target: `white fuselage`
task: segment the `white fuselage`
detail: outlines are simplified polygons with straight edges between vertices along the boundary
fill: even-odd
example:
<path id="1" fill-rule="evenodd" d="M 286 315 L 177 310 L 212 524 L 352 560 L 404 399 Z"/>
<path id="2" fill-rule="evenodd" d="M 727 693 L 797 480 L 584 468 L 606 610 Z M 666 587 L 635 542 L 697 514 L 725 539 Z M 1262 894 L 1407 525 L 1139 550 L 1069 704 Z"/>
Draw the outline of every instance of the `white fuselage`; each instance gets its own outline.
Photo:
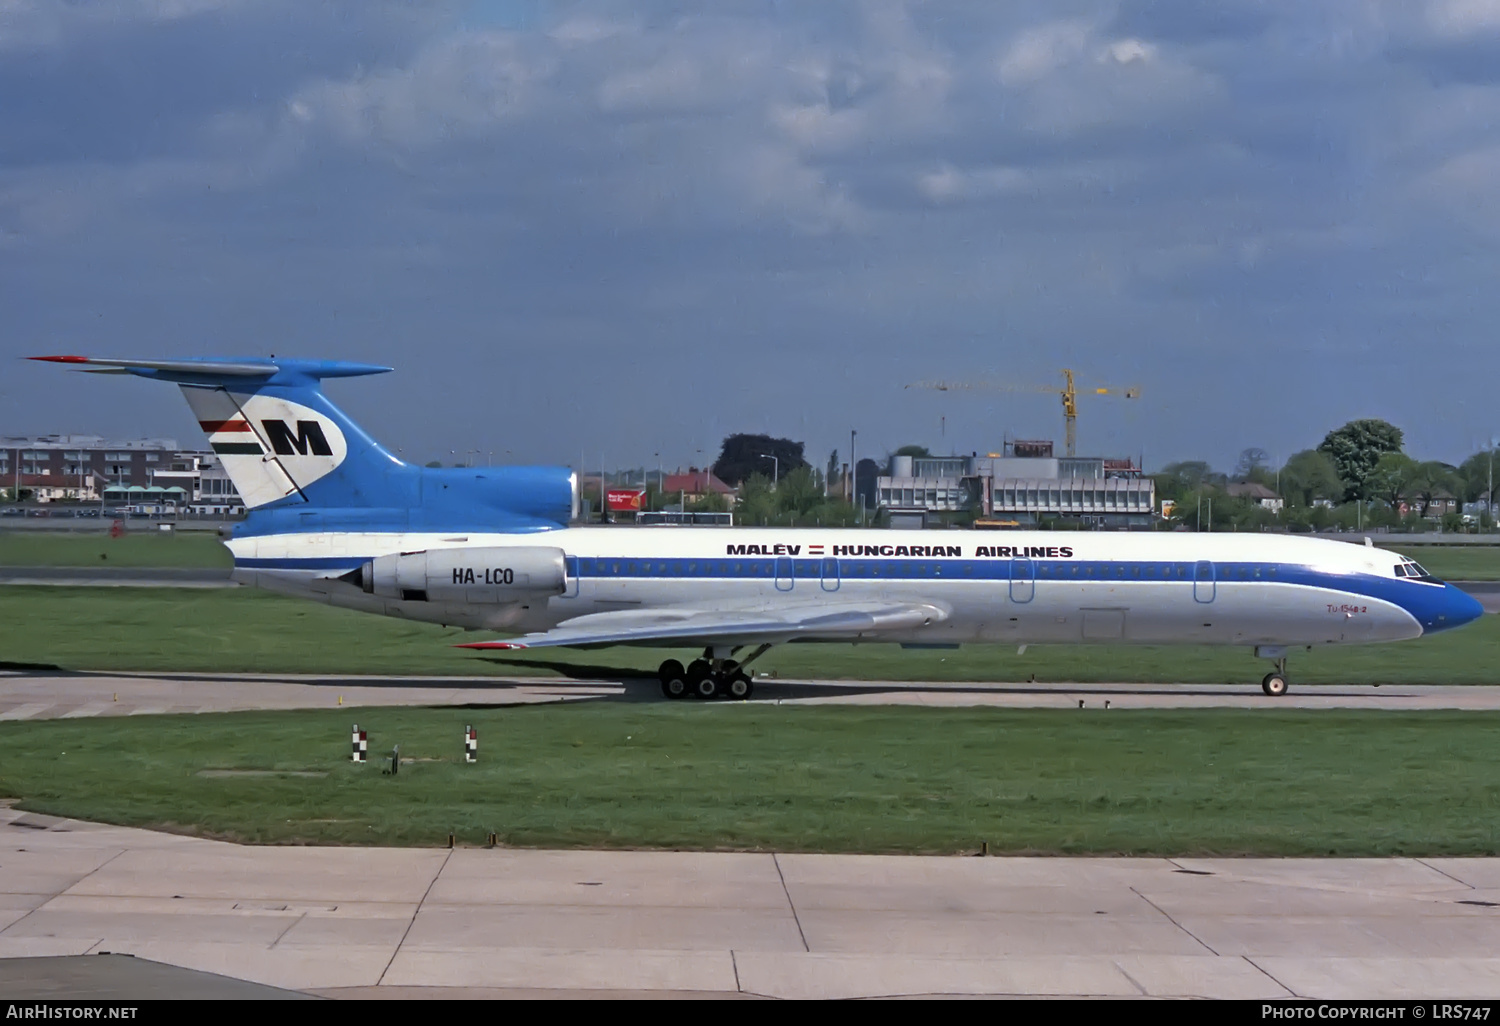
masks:
<path id="1" fill-rule="evenodd" d="M 948 611 L 943 620 L 879 638 L 911 644 L 1007 643 L 1188 643 L 1281 646 L 1402 640 L 1442 627 L 1449 585 L 1396 576 L 1403 557 L 1364 545 L 1278 535 L 773 529 L 578 527 L 526 534 L 289 533 L 231 539 L 238 581 L 357 609 L 463 627 L 520 633 L 548 630 L 576 617 L 613 610 L 673 607 L 770 610 L 856 599 L 925 602 Z M 376 597 L 340 577 L 377 556 L 423 549 L 553 547 L 566 553 L 568 573 L 564 594 L 508 603 L 411 601 Z"/>

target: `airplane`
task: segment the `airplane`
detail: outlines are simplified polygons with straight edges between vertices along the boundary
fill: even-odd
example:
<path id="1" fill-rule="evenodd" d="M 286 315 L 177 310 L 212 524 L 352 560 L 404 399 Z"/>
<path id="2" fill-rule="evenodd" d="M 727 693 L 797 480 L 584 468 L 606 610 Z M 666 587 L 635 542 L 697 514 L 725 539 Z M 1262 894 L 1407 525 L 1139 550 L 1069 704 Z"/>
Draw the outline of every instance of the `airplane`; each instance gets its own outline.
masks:
<path id="1" fill-rule="evenodd" d="M 1180 644 L 1242 646 L 1274 662 L 1261 687 L 1271 697 L 1288 692 L 1287 655 L 1293 648 L 1405 640 L 1462 626 L 1482 615 L 1480 603 L 1404 556 L 1364 544 L 1281 535 L 918 531 L 819 528 L 575 527 L 580 503 L 577 474 L 565 467 L 425 468 L 405 463 L 383 448 L 325 396 L 322 381 L 388 372 L 388 367 L 349 362 L 257 357 L 144 360 L 44 355 L 33 359 L 98 373 L 128 374 L 178 384 L 248 509 L 227 540 L 237 582 L 376 614 L 511 635 L 459 646 L 485 650 L 626 645 L 702 650 L 686 664 L 668 657 L 657 672 L 666 697 L 749 699 L 755 688 L 747 667 L 774 646 L 793 642 L 892 643 L 915 648 L 953 648 L 965 644 Z"/>

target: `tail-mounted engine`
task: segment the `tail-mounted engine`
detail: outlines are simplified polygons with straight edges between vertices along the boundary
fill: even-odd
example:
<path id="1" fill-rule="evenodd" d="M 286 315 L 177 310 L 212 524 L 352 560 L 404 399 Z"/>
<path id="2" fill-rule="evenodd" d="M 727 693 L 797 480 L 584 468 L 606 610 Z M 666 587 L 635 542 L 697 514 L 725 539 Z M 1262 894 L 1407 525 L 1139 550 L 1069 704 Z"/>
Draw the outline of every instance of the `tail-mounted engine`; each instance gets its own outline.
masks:
<path id="1" fill-rule="evenodd" d="M 483 604 L 520 602 L 564 593 L 566 586 L 565 554 L 561 549 L 542 547 L 479 547 L 429 550 L 381 556 L 363 565 L 359 572 L 359 584 L 366 593 L 392 599 Z"/>

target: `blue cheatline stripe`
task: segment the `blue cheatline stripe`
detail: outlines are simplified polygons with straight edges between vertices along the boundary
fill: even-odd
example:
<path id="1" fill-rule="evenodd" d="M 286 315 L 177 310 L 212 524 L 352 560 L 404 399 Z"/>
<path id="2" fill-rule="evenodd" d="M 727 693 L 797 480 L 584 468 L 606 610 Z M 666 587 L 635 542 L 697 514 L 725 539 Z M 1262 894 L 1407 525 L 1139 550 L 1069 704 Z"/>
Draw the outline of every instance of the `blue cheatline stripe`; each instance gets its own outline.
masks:
<path id="1" fill-rule="evenodd" d="M 567 557 L 568 575 L 582 579 L 717 579 L 728 580 L 783 579 L 818 580 L 836 575 L 841 581 L 991 581 L 1034 580 L 1038 582 L 1131 584 L 1215 582 L 1221 584 L 1252 583 L 1280 583 L 1313 586 L 1399 602 L 1399 596 L 1417 593 L 1416 589 L 1442 592 L 1442 585 L 1359 574 L 1337 574 L 1288 563 L 1214 563 L 1211 570 L 1194 562 L 1166 562 L 1050 561 L 1006 558 L 969 560 L 938 559 L 788 558 L 648 558 Z M 305 570 L 354 569 L 375 557 L 244 558 L 236 561 L 243 568 Z"/>

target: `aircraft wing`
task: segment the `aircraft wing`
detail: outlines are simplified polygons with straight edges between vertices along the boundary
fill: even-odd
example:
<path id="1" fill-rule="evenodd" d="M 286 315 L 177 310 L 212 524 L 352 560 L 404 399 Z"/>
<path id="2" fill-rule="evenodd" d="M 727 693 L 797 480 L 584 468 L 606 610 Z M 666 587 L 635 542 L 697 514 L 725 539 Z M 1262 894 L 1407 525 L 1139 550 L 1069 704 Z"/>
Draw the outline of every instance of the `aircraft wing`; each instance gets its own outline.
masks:
<path id="1" fill-rule="evenodd" d="M 886 633 L 944 621 L 950 613 L 945 605 L 924 602 L 870 603 L 834 603 L 775 609 L 716 610 L 674 607 L 645 610 L 619 610 L 580 616 L 546 632 L 524 635 L 513 639 L 466 643 L 457 648 L 506 649 L 624 644 L 685 646 L 736 645 L 754 643 L 782 643 L 796 639 L 849 640 L 877 638 Z"/>

